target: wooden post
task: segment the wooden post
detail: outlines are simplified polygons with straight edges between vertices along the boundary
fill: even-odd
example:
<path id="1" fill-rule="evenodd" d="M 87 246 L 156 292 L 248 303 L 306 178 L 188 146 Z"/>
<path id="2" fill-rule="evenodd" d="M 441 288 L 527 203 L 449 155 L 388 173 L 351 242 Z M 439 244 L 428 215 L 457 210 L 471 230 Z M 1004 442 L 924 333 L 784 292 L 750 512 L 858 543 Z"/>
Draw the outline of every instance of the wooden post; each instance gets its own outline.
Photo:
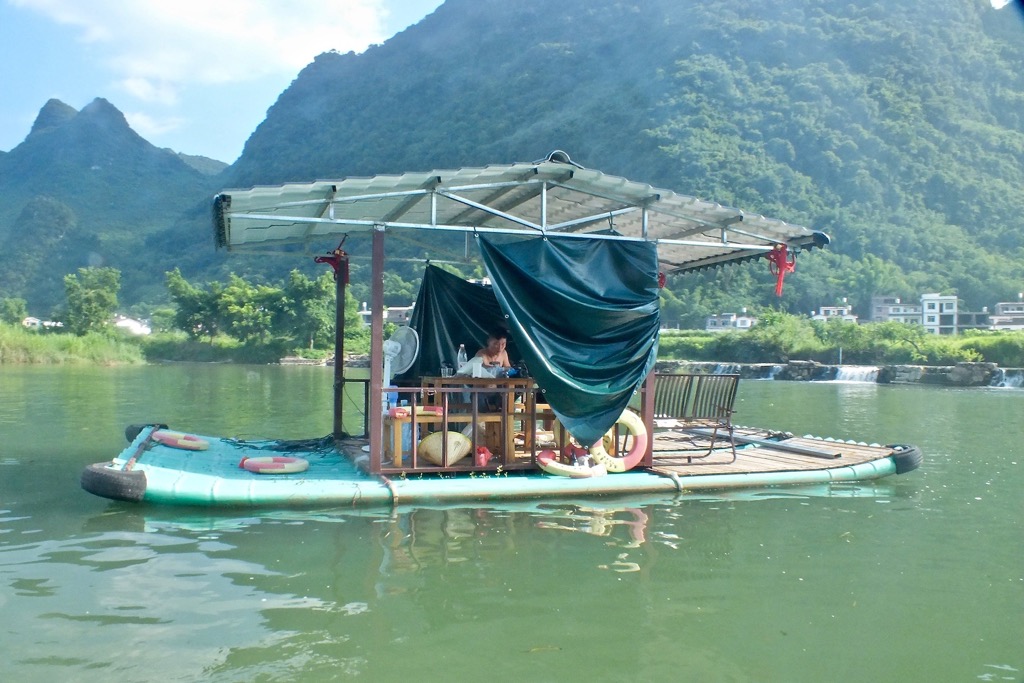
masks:
<path id="1" fill-rule="evenodd" d="M 654 422 L 654 414 L 656 383 L 656 374 L 653 369 L 648 374 L 644 381 L 645 390 L 642 392 L 641 413 L 642 420 L 649 433 L 646 453 L 641 461 L 641 465 L 647 467 L 653 467 L 653 450 L 654 436 L 653 432 Z"/>
<path id="2" fill-rule="evenodd" d="M 384 244 L 385 233 L 383 226 L 375 225 L 372 233 L 371 304 L 370 392 L 369 428 L 370 462 L 370 474 L 379 474 L 382 466 L 383 450 L 383 418 L 381 409 L 384 389 L 383 364 L 383 308 L 384 288 L 383 284 L 385 251 Z"/>

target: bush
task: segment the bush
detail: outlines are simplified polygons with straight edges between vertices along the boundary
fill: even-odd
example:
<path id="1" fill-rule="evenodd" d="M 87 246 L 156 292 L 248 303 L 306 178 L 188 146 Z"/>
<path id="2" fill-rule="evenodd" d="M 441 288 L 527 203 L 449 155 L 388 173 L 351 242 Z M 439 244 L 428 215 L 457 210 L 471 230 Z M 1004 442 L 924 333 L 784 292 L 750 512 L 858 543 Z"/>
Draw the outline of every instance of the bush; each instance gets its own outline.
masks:
<path id="1" fill-rule="evenodd" d="M 68 333 L 43 333 L 27 329 L 19 325 L 0 324 L 0 364 L 13 363 L 53 364 L 76 363 L 89 363 L 106 365 L 143 363 L 142 348 L 137 340 L 123 335 L 92 332 L 79 336 Z"/>
<path id="2" fill-rule="evenodd" d="M 780 363 L 792 360 L 811 360 L 823 363 L 838 363 L 841 355 L 844 363 L 874 365 L 897 364 L 952 365 L 961 362 L 988 361 L 1003 367 L 1024 367 L 1024 332 L 974 332 L 956 336 L 928 335 L 922 326 L 891 322 L 858 324 L 839 320 L 821 322 L 770 310 L 751 331 L 716 333 L 694 330 L 662 330 L 660 338 L 659 359 L 751 363 Z"/>
<path id="3" fill-rule="evenodd" d="M 1004 368 L 1011 367 L 1015 368 L 1024 367 L 1024 332 L 1019 331 L 1011 332 L 977 332 L 966 335 L 958 340 L 963 349 L 977 353 L 985 362 L 993 362 Z"/>

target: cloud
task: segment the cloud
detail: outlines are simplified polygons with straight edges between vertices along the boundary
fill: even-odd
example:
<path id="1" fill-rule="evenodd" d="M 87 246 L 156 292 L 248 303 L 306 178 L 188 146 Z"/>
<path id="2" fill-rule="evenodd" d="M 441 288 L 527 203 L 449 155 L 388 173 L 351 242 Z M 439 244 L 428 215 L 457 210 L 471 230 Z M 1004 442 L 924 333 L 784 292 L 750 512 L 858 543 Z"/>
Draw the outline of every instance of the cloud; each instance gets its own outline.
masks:
<path id="1" fill-rule="evenodd" d="M 142 78 L 132 77 L 121 80 L 119 84 L 120 88 L 140 100 L 147 102 L 162 104 L 172 106 L 178 103 L 178 90 L 173 84 Z"/>
<path id="2" fill-rule="evenodd" d="M 171 3 L 166 0 L 92 0 L 87 4 L 77 0 L 11 0 L 12 4 L 81 30 L 79 39 L 111 72 L 118 87 L 140 101 L 167 104 L 175 102 L 181 89 L 187 85 L 215 85 L 256 80 L 271 75 L 294 75 L 318 54 L 334 49 L 341 52 L 362 50 L 385 39 L 384 23 L 388 15 L 382 0 L 290 0 L 286 2 L 256 2 L 252 0 L 177 0 Z"/>
<path id="3" fill-rule="evenodd" d="M 173 116 L 157 118 L 143 112 L 135 111 L 123 113 L 131 128 L 144 138 L 151 139 L 180 129 L 185 122 L 182 118 Z"/>

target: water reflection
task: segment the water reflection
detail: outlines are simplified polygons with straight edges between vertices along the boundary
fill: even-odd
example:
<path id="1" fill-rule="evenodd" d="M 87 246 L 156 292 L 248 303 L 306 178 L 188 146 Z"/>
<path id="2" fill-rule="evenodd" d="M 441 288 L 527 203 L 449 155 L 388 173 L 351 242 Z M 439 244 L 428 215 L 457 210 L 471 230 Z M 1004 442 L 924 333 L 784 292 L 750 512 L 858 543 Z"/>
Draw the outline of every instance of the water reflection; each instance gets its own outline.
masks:
<path id="1" fill-rule="evenodd" d="M 846 520 L 876 514 L 876 508 L 902 495 L 888 485 L 850 484 L 617 501 L 533 502 L 484 507 L 448 506 L 371 510 L 232 512 L 109 504 L 62 540 L 32 537 L 37 522 L 10 511 L 0 521 L 11 532 L 0 537 L 0 607 L 23 626 L 8 639 L 16 672 L 29 679 L 147 680 L 157 666 L 164 676 L 189 680 L 325 680 L 360 675 L 376 680 L 425 676 L 422 662 L 441 655 L 460 678 L 485 676 L 497 666 L 513 669 L 529 680 L 560 679 L 582 672 L 594 678 L 609 670 L 643 672 L 657 678 L 670 671 L 661 634 L 686 630 L 697 635 L 686 650 L 698 676 L 751 678 L 728 647 L 739 605 L 759 605 L 767 575 L 782 579 L 765 611 L 830 581 L 829 567 L 840 560 L 855 576 L 874 572 L 881 556 L 863 550 L 872 533 Z M 595 653 L 589 634 L 595 624 L 615 623 L 622 651 Z M 809 638 L 803 617 L 788 620 L 782 629 Z M 785 637 L 775 634 L 766 647 L 785 647 Z"/>
<path id="2" fill-rule="evenodd" d="M 173 680 L 330 680 L 359 675 L 368 680 L 476 680 L 502 673 L 518 680 L 831 680 L 837 671 L 855 671 L 861 680 L 967 680 L 1024 669 L 1020 653 L 1021 460 L 1016 425 L 1024 404 L 1024 391 L 743 381 L 739 399 L 741 422 L 808 434 L 922 445 L 925 465 L 909 475 L 869 482 L 669 496 L 387 510 L 223 511 L 116 504 L 81 492 L 77 479 L 84 464 L 105 459 L 123 446 L 122 425 L 156 417 L 203 431 L 302 438 L 330 430 L 331 373 L 204 365 L 95 373 L 5 368 L 0 387 L 0 580 L 5 680 L 148 681 L 155 675 Z"/>
<path id="3" fill-rule="evenodd" d="M 630 548 L 638 547 L 646 541 L 646 528 L 649 521 L 648 515 L 639 508 L 604 508 L 588 506 L 573 506 L 564 508 L 553 507 L 549 513 L 550 519 L 544 519 L 537 522 L 539 528 L 585 533 L 590 535 L 609 538 L 609 544 Z M 614 533 L 620 529 L 625 529 L 629 537 L 628 542 L 622 542 Z"/>
<path id="4" fill-rule="evenodd" d="M 18 680 L 52 680 L 61 676 L 77 680 L 146 680 L 146 672 L 160 670 L 163 677 L 197 681 L 210 664 L 222 657 L 222 650 L 267 637 L 268 633 L 250 618 L 252 603 L 286 605 L 292 598 L 260 594 L 238 585 L 229 578 L 236 574 L 259 575 L 268 571 L 256 563 L 222 557 L 218 545 L 155 534 L 125 533 L 0 547 L 0 580 L 13 589 L 0 600 L 11 628 L 5 630 L 6 664 L 18 672 Z"/>

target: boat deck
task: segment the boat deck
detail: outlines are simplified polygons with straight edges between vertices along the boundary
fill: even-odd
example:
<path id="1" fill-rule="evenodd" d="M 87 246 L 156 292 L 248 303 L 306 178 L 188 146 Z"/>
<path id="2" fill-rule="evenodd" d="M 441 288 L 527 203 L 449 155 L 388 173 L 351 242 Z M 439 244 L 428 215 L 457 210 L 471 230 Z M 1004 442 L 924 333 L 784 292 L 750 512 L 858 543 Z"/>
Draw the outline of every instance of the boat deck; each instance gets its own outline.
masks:
<path id="1" fill-rule="evenodd" d="M 327 505 L 392 506 L 401 504 L 454 503 L 557 497 L 686 493 L 726 489 L 864 481 L 909 471 L 921 463 L 921 453 L 912 447 L 867 445 L 792 436 L 764 430 L 736 429 L 736 460 L 729 445 L 720 440 L 707 458 L 693 459 L 708 452 L 706 435 L 694 430 L 660 430 L 653 433 L 654 465 L 605 476 L 557 476 L 541 471 L 532 460 L 534 451 L 516 451 L 516 469 L 508 470 L 492 465 L 421 468 L 414 474 L 367 474 L 367 440 L 348 438 L 337 442 L 332 437 L 295 441 L 245 441 L 197 435 L 184 435 L 205 444 L 204 450 L 185 449 L 150 440 L 154 427 L 146 427 L 112 462 L 92 464 L 83 471 L 82 486 L 89 492 L 117 500 L 196 505 L 319 506 Z M 252 472 L 239 465 L 251 458 L 303 460 L 306 468 L 274 477 Z"/>
<path id="2" fill-rule="evenodd" d="M 893 454 L 893 447 L 873 444 L 847 442 L 809 437 L 797 437 L 770 430 L 739 427 L 735 429 L 736 455 L 734 459 L 727 440 L 720 437 L 709 454 L 710 439 L 704 434 L 672 429 L 671 421 L 659 421 L 662 427 L 652 433 L 653 453 L 653 466 L 649 468 L 637 467 L 634 472 L 643 471 L 672 478 L 703 477 L 710 475 L 753 475 L 790 472 L 817 472 L 843 469 L 889 459 Z M 534 470 L 533 453 L 518 440 L 514 458 L 510 459 L 510 470 Z M 468 458 L 461 463 L 446 468 L 428 465 L 408 470 L 419 472 L 457 472 L 477 470 Z M 340 446 L 358 461 L 359 448 L 366 444 L 365 440 L 353 439 Z M 542 441 L 536 447 L 555 447 Z"/>
<path id="3" fill-rule="evenodd" d="M 654 464 L 650 471 L 659 474 L 686 477 L 719 474 L 723 475 L 826 470 L 858 465 L 888 458 L 894 452 L 891 447 L 827 440 L 808 437 L 788 437 L 773 443 L 779 434 L 757 429 L 737 428 L 734 433 L 737 440 L 736 458 L 733 462 L 731 449 L 721 447 L 724 442 L 721 438 L 713 452 L 700 460 L 693 457 L 703 455 L 707 452 L 706 440 L 684 432 L 660 431 L 654 433 Z"/>

